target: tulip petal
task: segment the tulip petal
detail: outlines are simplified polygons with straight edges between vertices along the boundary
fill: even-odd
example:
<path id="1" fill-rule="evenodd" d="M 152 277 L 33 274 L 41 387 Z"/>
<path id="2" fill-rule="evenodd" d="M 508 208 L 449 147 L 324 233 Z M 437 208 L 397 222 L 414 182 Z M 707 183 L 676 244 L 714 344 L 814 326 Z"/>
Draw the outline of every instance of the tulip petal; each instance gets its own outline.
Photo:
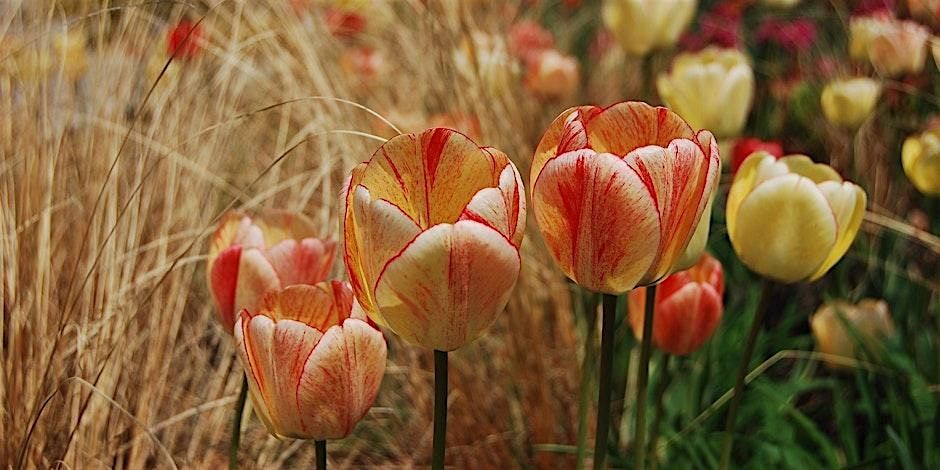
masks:
<path id="1" fill-rule="evenodd" d="M 710 284 L 687 283 L 673 294 L 658 304 L 654 327 L 655 334 L 654 341 L 657 346 L 670 354 L 681 355 L 688 354 L 698 349 L 711 335 L 721 318 L 722 308 L 721 298 Z"/>
<path id="2" fill-rule="evenodd" d="M 601 111 L 601 108 L 590 106 L 583 106 L 570 108 L 558 115 L 545 131 L 536 149 L 530 169 L 530 184 L 534 184 L 545 164 L 551 159 L 558 155 L 588 147 L 587 136 L 584 124 L 588 117 Z"/>
<path id="3" fill-rule="evenodd" d="M 806 279 L 820 268 L 836 243 L 837 229 L 835 217 L 824 196 L 810 179 L 793 174 L 786 174 L 765 181 L 753 189 L 742 201 L 736 213 L 738 221 L 730 235 L 735 250 L 745 265 L 758 273 L 785 283 L 795 282 Z"/>
<path id="4" fill-rule="evenodd" d="M 243 250 L 240 258 L 235 295 L 235 310 L 247 309 L 250 313 L 257 313 L 259 304 L 266 293 L 281 288 L 281 284 L 274 268 L 260 249 L 253 248 Z"/>
<path id="5" fill-rule="evenodd" d="M 526 205 L 521 178 L 518 172 L 512 164 L 507 164 L 500 174 L 499 188 L 487 188 L 480 191 L 473 197 L 464 210 L 460 220 L 474 220 L 485 224 L 497 230 L 509 239 L 517 248 L 521 244 L 524 234 Z"/>
<path id="6" fill-rule="evenodd" d="M 829 203 L 838 225 L 838 231 L 835 244 L 830 251 L 829 255 L 816 272 L 811 276 L 810 280 L 815 280 L 822 277 L 830 268 L 838 262 L 847 251 L 853 242 L 860 227 L 865 211 L 867 197 L 864 191 L 856 185 L 848 182 L 839 183 L 834 181 L 827 181 L 818 185 L 819 189 Z"/>
<path id="7" fill-rule="evenodd" d="M 383 325 L 386 323 L 375 303 L 374 296 L 374 285 L 368 280 L 377 280 L 381 271 L 391 258 L 420 233 L 420 228 L 400 207 L 381 199 L 373 199 L 369 191 L 364 186 L 358 186 L 353 189 L 351 206 L 345 226 L 345 251 L 346 263 L 351 282 L 361 305 L 375 321 Z"/>
<path id="8" fill-rule="evenodd" d="M 454 224 L 441 224 L 424 231 L 396 257 L 389 262 L 379 279 L 375 291 L 378 306 L 391 329 L 407 341 L 432 349 L 446 351 L 454 350 L 478 337 L 504 308 L 520 272 L 520 259 L 518 251 L 504 235 L 486 225 L 465 219 Z"/>
<path id="9" fill-rule="evenodd" d="M 207 263 L 210 268 L 221 251 L 233 245 L 240 245 L 246 248 L 253 247 L 264 247 L 264 236 L 259 227 L 253 225 L 250 218 L 237 211 L 229 211 L 222 218 L 217 228 L 211 238 Z"/>
<path id="10" fill-rule="evenodd" d="M 804 155 L 789 155 L 776 161 L 786 166 L 790 172 L 806 177 L 818 184 L 828 181 L 842 182 L 842 179 L 836 171 L 828 165 L 816 163 L 808 157 Z"/>
<path id="11" fill-rule="evenodd" d="M 269 209 L 262 212 L 252 219 L 253 224 L 259 227 L 264 236 L 264 246 L 271 247 L 285 240 L 310 238 L 317 237 L 317 227 L 312 220 L 300 213 L 286 210 L 275 210 Z"/>
<path id="12" fill-rule="evenodd" d="M 657 281 L 667 274 L 686 248 L 707 205 L 709 195 L 705 192 L 709 177 L 709 161 L 698 145 L 689 140 L 679 139 L 671 142 L 667 148 L 652 146 L 641 147 L 629 153 L 624 159 L 636 173 L 652 195 L 660 219 L 658 224 L 660 232 L 658 254 L 641 283 L 646 284 Z M 717 178 L 718 164 L 716 160 L 712 170 Z"/>
<path id="13" fill-rule="evenodd" d="M 289 286 L 282 290 L 270 292 L 263 298 L 257 310 L 276 320 L 289 319 L 301 322 L 320 331 L 325 331 L 331 327 L 342 324 L 345 319 L 350 317 L 354 298 L 352 290 L 348 283 L 334 280 L 321 282 L 315 285 L 298 284 Z"/>
<path id="14" fill-rule="evenodd" d="M 386 345 L 382 333 L 361 320 L 348 319 L 342 325 L 330 328 L 315 347 L 304 365 L 293 393 L 299 409 L 305 411 L 298 417 L 305 435 L 300 437 L 317 440 L 342 438 L 348 435 L 357 423 L 368 411 L 378 392 L 386 364 Z"/>
<path id="15" fill-rule="evenodd" d="M 317 330 L 293 319 L 275 321 L 264 315 L 242 314 L 237 325 L 235 337 L 242 363 L 249 376 L 249 386 L 253 402 L 272 434 L 300 438 L 307 437 L 297 432 L 304 429 L 300 416 L 300 405 L 297 391 L 307 360 L 323 335 Z"/>
<path id="16" fill-rule="evenodd" d="M 236 245 L 227 248 L 219 252 L 215 260 L 211 265 L 209 286 L 216 305 L 219 318 L 224 328 L 231 333 L 235 320 L 235 299 L 242 246 Z"/>
<path id="17" fill-rule="evenodd" d="M 693 129 L 677 114 L 664 107 L 653 107 L 643 102 L 629 101 L 615 104 L 592 117 L 586 123 L 589 144 L 592 149 L 599 153 L 609 153 L 624 156 L 636 149 L 644 146 L 653 145 L 666 148 L 674 139 L 694 139 Z"/>
<path id="18" fill-rule="evenodd" d="M 744 198 L 748 196 L 753 188 L 770 177 L 782 175 L 787 173 L 787 165 L 778 163 L 775 157 L 764 151 L 760 151 L 753 154 L 745 159 L 735 175 L 726 203 L 726 221 L 729 234 L 733 234 L 736 229 L 737 215 Z"/>
<path id="19" fill-rule="evenodd" d="M 433 128 L 418 134 L 403 134 L 389 140 L 375 153 L 360 184 L 367 188 L 375 198 L 384 199 L 399 207 L 423 229 L 439 223 L 452 223 L 457 220 L 467 203 L 480 189 L 498 186 L 499 171 L 508 161 L 503 154 L 482 149 L 466 136 L 447 128 Z"/>
<path id="20" fill-rule="evenodd" d="M 326 279 L 333 263 L 335 242 L 312 238 L 307 238 L 299 241 L 291 239 L 284 240 L 268 249 L 265 253 L 270 263 L 276 272 L 282 286 L 287 286 L 297 284 L 315 284 Z"/>
<path id="21" fill-rule="evenodd" d="M 547 163 L 533 186 L 533 208 L 547 245 L 566 275 L 588 289 L 608 293 L 622 293 L 633 288 L 650 268 L 660 242 L 660 230 L 652 195 L 636 172 L 623 160 L 612 154 L 596 154 L 588 149 L 560 155 Z"/>

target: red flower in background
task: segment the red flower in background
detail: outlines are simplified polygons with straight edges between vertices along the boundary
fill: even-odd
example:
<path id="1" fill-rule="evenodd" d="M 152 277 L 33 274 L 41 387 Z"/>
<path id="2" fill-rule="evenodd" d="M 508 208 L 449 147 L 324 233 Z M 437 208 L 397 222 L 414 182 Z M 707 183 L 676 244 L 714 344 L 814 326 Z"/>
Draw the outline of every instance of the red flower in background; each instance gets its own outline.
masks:
<path id="1" fill-rule="evenodd" d="M 545 51 L 553 48 L 554 44 L 554 39 L 552 33 L 548 31 L 535 21 L 525 20 L 514 24 L 509 28 L 508 35 L 508 47 L 511 54 L 528 64 L 534 61 L 539 55 Z"/>
<path id="2" fill-rule="evenodd" d="M 874 14 L 879 12 L 893 14 L 896 9 L 895 0 L 862 0 L 857 3 L 853 11 L 853 15 L 863 15 L 865 16 Z"/>
<path id="3" fill-rule="evenodd" d="M 781 143 L 777 141 L 764 141 L 760 139 L 751 137 L 739 139 L 733 147 L 732 156 L 732 174 L 736 173 L 740 166 L 748 156 L 757 151 L 764 151 L 778 158 L 782 156 L 784 152 Z"/>
<path id="4" fill-rule="evenodd" d="M 756 34 L 756 40 L 760 43 L 771 43 L 791 53 L 799 53 L 807 50 L 814 44 L 817 34 L 817 28 L 813 21 L 806 19 L 798 19 L 790 21 L 784 21 L 773 19 L 768 19 L 761 23 Z"/>
<path id="5" fill-rule="evenodd" d="M 168 31 L 167 37 L 168 49 L 168 54 L 175 59 L 183 59 L 190 60 L 196 57 L 202 48 L 203 40 L 203 30 L 201 26 L 187 19 L 183 19 Z"/>
<path id="6" fill-rule="evenodd" d="M 342 39 L 350 39 L 354 38 L 364 31 L 366 24 L 365 18 L 360 14 L 335 8 L 326 8 L 324 12 L 324 21 L 330 33 L 335 37 Z"/>
<path id="7" fill-rule="evenodd" d="M 685 34 L 680 42 L 684 50 L 697 51 L 711 45 L 715 45 L 725 48 L 736 48 L 741 45 L 741 10 L 730 2 L 727 4 L 720 4 L 713 10 L 701 16 L 699 24 L 698 31 L 691 31 Z"/>

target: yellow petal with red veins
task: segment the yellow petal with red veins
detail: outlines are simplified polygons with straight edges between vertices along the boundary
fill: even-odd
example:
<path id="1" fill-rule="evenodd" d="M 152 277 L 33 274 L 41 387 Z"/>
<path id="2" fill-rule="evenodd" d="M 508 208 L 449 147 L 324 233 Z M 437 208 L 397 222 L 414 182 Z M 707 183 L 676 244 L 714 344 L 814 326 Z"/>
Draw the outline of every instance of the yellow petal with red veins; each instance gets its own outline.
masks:
<path id="1" fill-rule="evenodd" d="M 377 304 L 390 328 L 407 341 L 428 348 L 445 351 L 454 350 L 480 336 L 505 307 L 520 270 L 520 259 L 518 251 L 504 235 L 486 225 L 465 219 L 454 224 L 439 224 L 423 232 L 395 258 L 389 262 L 378 281 L 375 291 Z"/>
<path id="2" fill-rule="evenodd" d="M 474 196 L 461 215 L 461 220 L 474 220 L 485 224 L 497 230 L 508 238 L 516 247 L 520 246 L 524 234 L 526 210 L 526 205 L 521 178 L 518 172 L 513 165 L 507 164 L 500 174 L 499 187 L 482 189 Z"/>
<path id="3" fill-rule="evenodd" d="M 651 193 L 636 172 L 622 159 L 610 154 L 596 154 L 589 149 L 557 156 L 545 165 L 533 186 L 532 197 L 536 217 L 547 244 L 564 273 L 584 287 L 599 292 L 617 294 L 633 289 L 650 267 L 660 242 L 659 222 Z"/>
<path id="4" fill-rule="evenodd" d="M 838 183 L 834 181 L 827 181 L 817 186 L 828 202 L 836 219 L 838 227 L 836 242 L 826 259 L 809 280 L 811 281 L 820 278 L 839 261 L 853 243 L 859 229 L 864 216 L 867 198 L 865 192 L 858 186 L 849 182 Z"/>
<path id="5" fill-rule="evenodd" d="M 589 146 L 599 153 L 612 153 L 621 157 L 638 148 L 649 145 L 666 147 L 675 139 L 694 139 L 694 131 L 680 116 L 664 107 L 654 107 L 642 102 L 631 101 L 618 103 L 600 112 L 586 123 Z"/>

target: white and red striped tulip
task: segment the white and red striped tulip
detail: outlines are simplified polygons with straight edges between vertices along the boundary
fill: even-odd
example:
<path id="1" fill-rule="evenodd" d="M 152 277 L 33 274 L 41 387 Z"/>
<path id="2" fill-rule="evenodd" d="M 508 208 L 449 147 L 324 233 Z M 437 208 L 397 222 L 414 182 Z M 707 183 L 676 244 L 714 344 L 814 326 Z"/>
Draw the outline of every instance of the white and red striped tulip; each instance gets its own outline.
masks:
<path id="1" fill-rule="evenodd" d="M 689 266 L 678 266 L 679 260 L 689 245 L 697 226 L 709 223 L 709 201 L 717 185 L 720 168 L 718 145 L 712 134 L 704 130 L 696 132 L 680 117 L 668 109 L 639 102 L 621 102 L 606 108 L 586 106 L 569 109 L 556 118 L 545 133 L 535 153 L 530 178 L 533 210 L 544 238 L 554 258 L 566 275 L 582 286 L 594 291 L 612 294 L 623 293 L 637 286 L 655 284 L 673 271 Z M 698 256 L 685 256 L 693 264 Z"/>
<path id="2" fill-rule="evenodd" d="M 283 290 L 270 292 L 262 300 L 256 312 L 242 310 L 235 325 L 234 334 L 241 362 L 246 372 L 253 406 L 270 432 L 275 436 L 315 440 L 338 439 L 347 436 L 369 409 L 377 394 L 385 370 L 387 349 L 383 334 L 363 316 L 356 314 L 352 308 L 354 301 L 352 289 L 347 282 L 329 281 L 312 285 L 294 285 Z"/>
<path id="3" fill-rule="evenodd" d="M 210 245 L 207 266 L 208 282 L 221 324 L 231 334 L 235 321 L 235 315 L 242 309 L 254 310 L 261 299 L 268 291 L 281 289 L 294 284 L 315 284 L 326 279 L 335 255 L 335 241 L 316 239 L 314 223 L 301 214 L 284 211 L 273 210 L 251 217 L 235 211 L 229 213 L 224 216 L 213 236 Z"/>
<path id="4" fill-rule="evenodd" d="M 383 144 L 368 161 L 355 168 L 345 189 L 344 248 L 346 266 L 358 300 L 370 317 L 411 343 L 441 351 L 454 350 L 480 336 L 505 306 L 521 269 L 519 248 L 523 238 L 526 205 L 520 174 L 505 154 L 493 148 L 481 147 L 462 134 L 447 128 L 432 128 L 423 132 L 397 136 Z"/>

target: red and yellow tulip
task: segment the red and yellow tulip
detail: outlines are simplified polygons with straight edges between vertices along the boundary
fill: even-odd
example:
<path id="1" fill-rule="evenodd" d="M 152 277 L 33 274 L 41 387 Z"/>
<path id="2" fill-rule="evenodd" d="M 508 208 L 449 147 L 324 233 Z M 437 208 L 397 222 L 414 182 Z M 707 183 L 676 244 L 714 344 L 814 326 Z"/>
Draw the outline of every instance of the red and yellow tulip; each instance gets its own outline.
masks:
<path id="1" fill-rule="evenodd" d="M 842 258 L 855 239 L 865 212 L 866 194 L 862 188 L 841 178 L 832 168 L 824 164 L 817 164 L 804 155 L 791 155 L 779 159 L 765 152 L 757 152 L 747 158 L 735 176 L 728 198 L 726 212 L 728 232 L 735 251 L 744 264 L 762 276 L 784 283 L 817 280 Z"/>
<path id="2" fill-rule="evenodd" d="M 640 285 L 654 284 L 681 267 L 677 263 L 690 244 L 696 228 L 708 223 L 707 206 L 717 185 L 720 163 L 717 143 L 709 131 L 696 131 L 673 111 L 639 102 L 621 102 L 606 108 L 583 106 L 567 110 L 557 117 L 545 133 L 535 153 L 530 176 L 532 204 L 540 229 L 554 258 L 566 275 L 582 286 L 594 291 L 613 294 L 622 293 Z"/>
<path id="3" fill-rule="evenodd" d="M 722 317 L 724 280 L 721 263 L 706 252 L 692 268 L 674 273 L 665 279 L 657 288 L 653 327 L 653 345 L 670 354 L 679 355 L 689 354 L 697 350 L 712 335 Z M 629 293 L 629 321 L 635 336 L 640 339 L 643 329 L 646 288 L 638 288 Z"/>
<path id="4" fill-rule="evenodd" d="M 523 238 L 526 204 L 520 175 L 506 155 L 493 148 L 479 146 L 467 137 L 451 129 L 432 128 L 420 133 L 400 135 L 389 140 L 378 149 L 370 160 L 355 168 L 345 189 L 344 244 L 345 263 L 358 300 L 374 321 L 390 328 L 409 342 L 440 351 L 454 350 L 481 335 L 505 306 L 520 271 L 519 248 Z"/>
<path id="5" fill-rule="evenodd" d="M 331 281 L 313 285 L 297 285 L 267 294 L 254 312 L 242 310 L 235 325 L 234 334 L 240 360 L 246 372 L 253 406 L 270 432 L 275 436 L 315 440 L 336 439 L 347 436 L 368 410 L 376 397 L 385 369 L 387 349 L 383 334 L 365 318 L 353 312 L 353 292 L 347 282 Z"/>
<path id="6" fill-rule="evenodd" d="M 209 251 L 207 266 L 208 283 L 221 322 L 226 331 L 231 333 L 237 312 L 243 309 L 254 311 L 258 303 L 268 291 L 282 289 L 293 284 L 315 284 L 326 279 L 334 259 L 335 242 L 315 238 L 316 231 L 312 222 L 303 215 L 285 211 L 267 211 L 253 218 L 234 211 L 224 216 L 212 238 Z"/>

